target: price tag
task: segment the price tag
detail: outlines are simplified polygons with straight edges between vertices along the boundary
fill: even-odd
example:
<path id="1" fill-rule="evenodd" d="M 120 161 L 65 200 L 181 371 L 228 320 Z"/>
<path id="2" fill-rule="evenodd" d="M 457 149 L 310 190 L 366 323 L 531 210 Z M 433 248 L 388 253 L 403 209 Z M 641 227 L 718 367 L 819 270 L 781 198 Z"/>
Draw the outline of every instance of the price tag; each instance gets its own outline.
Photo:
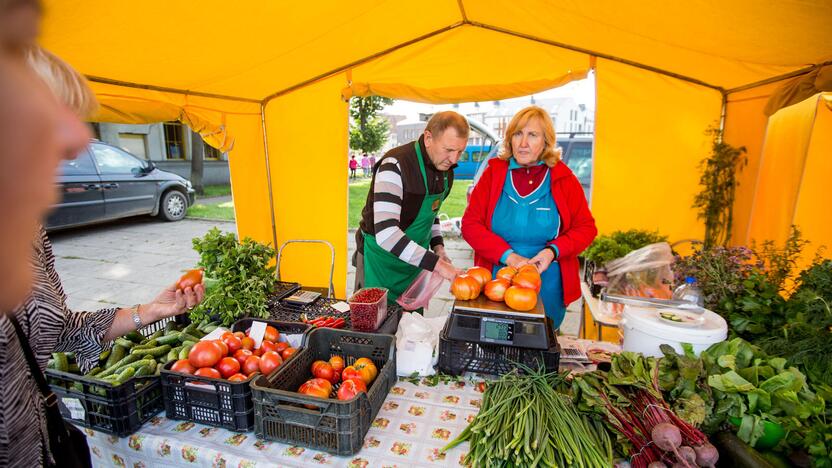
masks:
<path id="1" fill-rule="evenodd" d="M 304 334 L 292 334 L 290 335 L 281 335 L 281 338 L 285 338 L 291 347 L 295 348 L 299 348 L 302 342 Z"/>
<path id="2" fill-rule="evenodd" d="M 254 348 L 257 349 L 261 346 L 265 333 L 267 324 L 265 322 L 253 321 L 250 329 L 249 336 L 254 340 L 255 344 Z"/>
<path id="3" fill-rule="evenodd" d="M 220 338 L 225 332 L 229 331 L 228 329 L 220 327 L 218 327 L 208 334 L 202 338 L 201 337 L 201 341 L 205 341 L 214 340 L 220 339 Z"/>
<path id="4" fill-rule="evenodd" d="M 73 398 L 62 398 L 62 402 L 66 408 L 70 411 L 71 419 L 85 421 L 85 410 L 79 399 Z"/>
<path id="5" fill-rule="evenodd" d="M 341 301 L 331 305 L 331 307 L 340 312 L 343 313 L 350 311 L 350 307 L 348 302 Z"/>

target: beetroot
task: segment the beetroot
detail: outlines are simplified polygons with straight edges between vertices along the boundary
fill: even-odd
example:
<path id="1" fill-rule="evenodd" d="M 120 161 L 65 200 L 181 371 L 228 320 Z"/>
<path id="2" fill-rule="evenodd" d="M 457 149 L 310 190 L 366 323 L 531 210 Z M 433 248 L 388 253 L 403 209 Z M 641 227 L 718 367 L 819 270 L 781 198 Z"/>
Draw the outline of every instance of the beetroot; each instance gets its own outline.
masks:
<path id="1" fill-rule="evenodd" d="M 655 462 L 651 462 L 647 467 L 648 468 L 667 468 L 667 465 L 664 463 L 660 461 L 653 461 Z"/>
<path id="2" fill-rule="evenodd" d="M 714 467 L 719 458 L 718 450 L 710 443 L 706 443 L 702 445 L 694 447 L 694 450 L 696 454 L 696 462 L 699 466 L 706 467 Z"/>
<path id="3" fill-rule="evenodd" d="M 683 460 L 689 464 L 695 466 L 696 462 L 696 454 L 693 448 L 686 446 L 681 446 L 678 450 L 680 458 L 680 461 Z"/>
<path id="4" fill-rule="evenodd" d="M 675 425 L 668 423 L 659 423 L 651 430 L 651 436 L 656 446 L 665 451 L 669 451 L 677 453 L 677 449 L 682 445 L 682 438 L 680 430 Z"/>

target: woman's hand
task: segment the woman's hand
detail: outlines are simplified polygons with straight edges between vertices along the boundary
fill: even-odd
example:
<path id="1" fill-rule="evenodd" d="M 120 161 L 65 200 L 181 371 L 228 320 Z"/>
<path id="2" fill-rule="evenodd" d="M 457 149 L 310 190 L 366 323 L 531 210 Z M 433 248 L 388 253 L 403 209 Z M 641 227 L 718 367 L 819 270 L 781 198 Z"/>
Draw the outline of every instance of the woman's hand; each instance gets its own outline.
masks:
<path id="1" fill-rule="evenodd" d="M 531 263 L 529 259 L 515 253 L 511 253 L 506 260 L 507 265 L 518 269 L 526 264 Z"/>
<path id="2" fill-rule="evenodd" d="M 181 314 L 191 309 L 201 302 L 204 298 L 205 293 L 203 284 L 199 284 L 192 288 L 176 289 L 176 282 L 163 291 L 150 303 L 144 306 L 148 308 L 155 321 L 165 318 Z"/>
<path id="3" fill-rule="evenodd" d="M 531 259 L 530 259 L 528 263 L 535 264 L 539 272 L 542 273 L 549 267 L 554 260 L 554 253 L 550 248 L 545 248 Z"/>

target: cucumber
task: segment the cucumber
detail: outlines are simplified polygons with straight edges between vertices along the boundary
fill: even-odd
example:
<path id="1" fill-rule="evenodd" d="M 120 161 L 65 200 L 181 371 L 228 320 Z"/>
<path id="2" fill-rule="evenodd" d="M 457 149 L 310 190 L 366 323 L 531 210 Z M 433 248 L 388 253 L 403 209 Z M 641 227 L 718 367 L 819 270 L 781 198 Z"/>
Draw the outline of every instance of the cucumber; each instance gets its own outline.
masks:
<path id="1" fill-rule="evenodd" d="M 179 352 L 181 348 L 181 345 L 180 347 L 172 348 L 167 354 L 167 361 L 174 360 L 178 358 Z"/>
<path id="2" fill-rule="evenodd" d="M 50 358 L 47 363 L 47 369 L 55 369 L 55 360 Z"/>
<path id="3" fill-rule="evenodd" d="M 171 349 L 170 345 L 164 345 L 160 346 L 157 346 L 154 348 L 145 349 L 141 350 L 141 354 L 146 357 L 148 356 L 152 356 L 155 358 L 161 357 L 169 353 Z"/>
<path id="4" fill-rule="evenodd" d="M 203 331 L 207 334 L 209 334 L 219 327 L 218 325 L 214 324 L 210 324 L 205 327 L 201 330 Z"/>
<path id="5" fill-rule="evenodd" d="M 104 370 L 100 367 L 95 367 L 88 372 L 87 376 L 92 377 L 93 377 L 102 372 Z"/>
<path id="6" fill-rule="evenodd" d="M 164 332 L 165 330 L 165 335 L 166 335 L 170 334 L 176 330 L 176 324 L 174 320 L 169 320 L 165 325 Z"/>
<path id="7" fill-rule="evenodd" d="M 99 361 L 100 362 L 105 362 L 109 357 L 112 351 L 113 350 L 109 349 L 104 351 L 100 354 Z"/>
<path id="8" fill-rule="evenodd" d="M 137 370 L 134 376 L 136 377 L 152 375 L 155 371 L 157 367 L 155 363 L 151 364 L 150 364 L 143 366 Z"/>
<path id="9" fill-rule="evenodd" d="M 126 367 L 122 372 L 118 374 L 118 380 L 119 380 L 123 382 L 132 377 L 136 374 L 138 368 L 134 367 Z"/>
<path id="10" fill-rule="evenodd" d="M 133 368 L 137 369 L 143 366 L 153 363 L 155 364 L 155 360 L 151 359 L 145 359 L 129 363 L 117 369 L 113 373 L 113 375 L 120 375 L 126 370 L 124 369 Z"/>
<path id="11" fill-rule="evenodd" d="M 194 332 L 197 331 L 197 324 L 193 323 L 190 324 L 183 329 L 181 333 L 186 335 Z"/>
<path id="12" fill-rule="evenodd" d="M 187 334 L 183 331 L 180 335 L 180 339 L 183 343 L 187 341 L 192 341 L 190 342 L 196 343 L 200 341 L 200 338 L 189 334 Z"/>
<path id="13" fill-rule="evenodd" d="M 111 353 L 106 361 L 102 366 L 106 369 L 110 367 L 117 362 L 124 358 L 128 353 L 126 348 L 118 344 L 116 344 L 112 349 Z"/>
<path id="14" fill-rule="evenodd" d="M 53 360 L 55 361 L 55 369 L 66 373 L 69 369 L 69 364 L 68 359 L 66 353 L 57 352 L 59 353 L 52 353 Z"/>
<path id="15" fill-rule="evenodd" d="M 130 349 L 137 345 L 136 344 L 136 343 L 123 337 L 118 337 L 120 338 L 116 338 L 115 343 L 118 345 L 122 346 L 123 348 Z"/>
<path id="16" fill-rule="evenodd" d="M 127 339 L 137 344 L 139 344 L 146 339 L 145 338 L 145 337 L 138 332 L 136 331 L 132 331 L 123 336 Z"/>
<path id="17" fill-rule="evenodd" d="M 111 375 L 120 367 L 127 364 L 134 362 L 139 361 L 141 357 L 136 354 L 130 354 L 108 367 L 102 372 L 98 376 L 102 378 Z"/>
<path id="18" fill-rule="evenodd" d="M 154 340 L 149 340 L 146 344 L 138 345 L 130 349 L 131 354 L 141 353 L 149 349 L 152 349 L 158 346 L 157 339 L 152 339 Z"/>
<path id="19" fill-rule="evenodd" d="M 155 332 L 148 337 L 147 336 L 148 340 L 158 339 L 160 337 L 164 335 L 164 330 L 159 330 Z"/>
<path id="20" fill-rule="evenodd" d="M 80 368 L 77 363 L 74 362 L 68 365 L 68 372 L 70 372 L 76 374 L 81 374 Z"/>
<path id="21" fill-rule="evenodd" d="M 175 331 L 170 333 L 156 339 L 157 345 L 172 345 L 176 342 L 180 342 L 180 333 Z"/>
<path id="22" fill-rule="evenodd" d="M 190 351 L 193 346 L 194 345 L 183 345 L 180 350 L 178 355 L 178 359 L 187 359 Z"/>

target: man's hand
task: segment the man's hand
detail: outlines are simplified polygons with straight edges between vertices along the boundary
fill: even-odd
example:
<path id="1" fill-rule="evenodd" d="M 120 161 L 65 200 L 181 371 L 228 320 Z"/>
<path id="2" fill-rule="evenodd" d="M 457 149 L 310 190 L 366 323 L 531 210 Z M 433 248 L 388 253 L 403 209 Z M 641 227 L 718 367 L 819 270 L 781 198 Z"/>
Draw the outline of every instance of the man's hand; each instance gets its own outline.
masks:
<path id="1" fill-rule="evenodd" d="M 519 268 L 531 262 L 528 258 L 521 256 L 515 253 L 511 253 L 506 260 L 506 264 L 515 268 Z"/>
<path id="2" fill-rule="evenodd" d="M 435 267 L 434 271 L 441 275 L 445 280 L 451 281 L 458 275 L 461 273 L 461 270 L 456 269 L 451 262 L 440 258 Z"/>
<path id="3" fill-rule="evenodd" d="M 441 259 L 449 263 L 452 263 L 449 257 L 447 256 L 444 245 L 438 245 L 433 248 L 434 253 L 436 253 L 440 258 Z"/>
<path id="4" fill-rule="evenodd" d="M 549 267 L 554 260 L 554 254 L 550 248 L 544 248 L 534 257 L 528 261 L 530 262 L 528 263 L 535 264 L 539 272 L 542 273 Z"/>
<path id="5" fill-rule="evenodd" d="M 193 308 L 203 300 L 205 292 L 203 284 L 198 284 L 194 288 L 176 289 L 176 284 L 174 283 L 161 292 L 154 300 L 154 301 L 144 306 L 149 309 L 149 313 L 153 316 L 154 321 L 181 314 Z"/>

